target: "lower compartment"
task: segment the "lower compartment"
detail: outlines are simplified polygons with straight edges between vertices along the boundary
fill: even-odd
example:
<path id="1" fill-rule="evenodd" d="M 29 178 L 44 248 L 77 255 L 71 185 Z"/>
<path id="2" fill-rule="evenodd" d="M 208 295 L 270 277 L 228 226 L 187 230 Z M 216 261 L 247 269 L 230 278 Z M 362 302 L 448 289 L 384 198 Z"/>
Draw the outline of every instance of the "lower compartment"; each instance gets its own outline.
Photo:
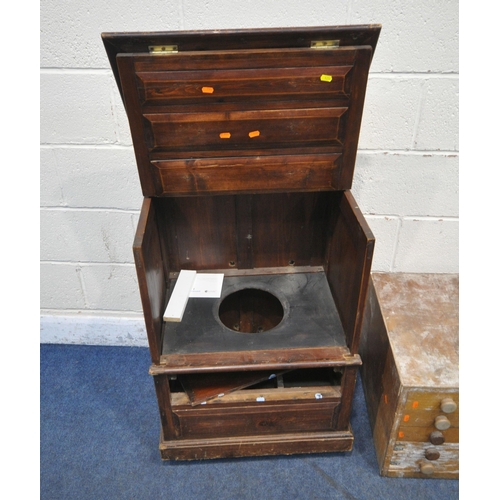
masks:
<path id="1" fill-rule="evenodd" d="M 334 429 L 335 412 L 341 401 L 341 391 L 342 369 L 321 368 L 292 370 L 267 376 L 269 372 L 234 372 L 211 374 L 171 376 L 169 381 L 173 417 L 179 438 L 206 438 L 274 434 L 309 431 L 330 431 Z"/>

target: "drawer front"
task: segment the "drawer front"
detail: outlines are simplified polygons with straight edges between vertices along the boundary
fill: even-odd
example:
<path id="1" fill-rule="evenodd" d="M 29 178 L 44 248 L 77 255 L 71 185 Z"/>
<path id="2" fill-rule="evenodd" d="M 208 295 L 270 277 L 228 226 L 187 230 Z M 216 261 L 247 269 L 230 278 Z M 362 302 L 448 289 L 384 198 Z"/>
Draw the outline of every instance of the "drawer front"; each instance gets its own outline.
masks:
<path id="1" fill-rule="evenodd" d="M 346 97 L 349 93 L 351 66 L 301 67 L 299 72 L 296 68 L 255 69 L 208 71 L 192 71 L 138 72 L 140 98 L 146 104 L 155 104 L 166 103 L 171 104 L 233 102 L 269 101 L 285 99 L 296 100 L 331 96 Z"/>
<path id="2" fill-rule="evenodd" d="M 428 391 L 410 390 L 407 397 L 399 425 L 402 432 L 406 428 L 420 428 L 425 429 L 422 435 L 426 436 L 434 430 L 439 430 L 443 431 L 451 429 L 458 430 L 459 424 L 459 396 L 458 391 L 447 392 L 441 391 Z"/>
<path id="3" fill-rule="evenodd" d="M 394 439 L 388 450 L 388 461 L 385 466 L 384 475 L 395 477 L 417 477 L 458 478 L 459 472 L 459 390 L 445 391 L 434 391 L 411 389 L 407 391 L 407 397 L 397 420 Z"/>
<path id="4" fill-rule="evenodd" d="M 332 430 L 332 424 L 333 412 L 338 403 L 322 400 L 318 403 L 308 404 L 296 404 L 290 401 L 285 405 L 277 405 L 261 403 L 245 406 L 233 407 L 226 405 L 215 408 L 208 406 L 173 410 L 178 420 L 181 438 L 203 438 L 233 436 L 262 435 L 282 433 Z"/>
<path id="5" fill-rule="evenodd" d="M 327 190 L 334 187 L 338 176 L 338 162 L 340 155 L 327 155 L 279 157 L 239 158 L 221 158 L 190 160 L 177 160 L 153 161 L 152 165 L 157 168 L 162 188 L 164 194 L 185 194 L 209 192 L 214 193 L 265 191 L 272 191 L 277 185 L 290 191 L 297 190 Z"/>
<path id="6" fill-rule="evenodd" d="M 437 447 L 422 443 L 411 443 L 398 443 L 394 448 L 386 475 L 394 477 L 413 477 L 458 478 L 459 472 L 459 444 L 449 444 Z"/>
<path id="7" fill-rule="evenodd" d="M 371 53 L 371 47 L 346 47 L 335 50 L 291 49 L 260 49 L 235 51 L 189 52 L 159 56 L 128 54 L 118 56 L 117 60 L 143 191 L 146 196 L 167 196 L 213 192 L 220 181 L 225 187 L 220 192 L 237 192 L 259 190 L 271 183 L 274 192 L 294 190 L 350 190 Z M 262 173 L 266 179 L 252 187 L 238 180 L 238 170 L 229 171 L 227 160 L 234 163 L 234 158 L 241 159 L 249 170 L 248 178 Z M 214 171 L 213 161 L 209 171 L 188 172 L 192 162 L 205 169 L 210 159 L 220 159 L 220 174 Z M 174 173 L 171 168 L 167 177 L 160 162 L 185 161 L 184 165 Z M 187 172 L 185 185 L 176 187 L 183 170 Z M 324 161 L 325 154 L 335 158 L 326 169 Z M 312 158 L 306 169 L 299 157 Z M 207 184 L 204 177 L 208 172 L 212 176 Z"/>
<path id="8" fill-rule="evenodd" d="M 347 111 L 345 107 L 330 108 L 285 110 L 266 110 L 196 113 L 148 114 L 143 115 L 150 125 L 151 137 L 150 149 L 152 153 L 170 151 L 204 151 L 278 149 L 293 146 L 294 148 L 307 147 L 312 143 L 316 146 L 340 146 L 339 135 L 340 118 Z"/>
<path id="9" fill-rule="evenodd" d="M 400 426 L 396 438 L 397 442 L 401 441 L 406 442 L 411 442 L 430 443 L 430 437 L 433 432 L 439 432 L 442 434 L 442 438 L 447 443 L 459 443 L 459 431 L 458 427 L 454 427 L 441 431 L 437 431 L 433 424 L 425 427 L 420 427 Z"/>

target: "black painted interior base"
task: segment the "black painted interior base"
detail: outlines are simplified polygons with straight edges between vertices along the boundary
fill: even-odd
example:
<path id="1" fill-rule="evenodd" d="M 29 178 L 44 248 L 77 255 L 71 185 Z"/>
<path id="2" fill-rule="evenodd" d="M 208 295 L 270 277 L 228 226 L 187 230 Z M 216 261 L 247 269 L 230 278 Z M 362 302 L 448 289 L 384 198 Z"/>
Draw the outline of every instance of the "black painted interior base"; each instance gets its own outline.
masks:
<path id="1" fill-rule="evenodd" d="M 324 272 L 302 273 L 252 276 L 237 276 L 225 277 L 221 297 L 217 299 L 203 298 L 190 298 L 187 305 L 182 321 L 178 323 L 165 323 L 163 354 L 188 354 L 210 352 L 219 352 L 333 346 L 346 346 L 345 337 L 338 312 L 332 297 Z M 229 312 L 223 312 L 222 316 L 232 316 L 233 321 L 226 321 L 229 327 L 224 325 L 220 310 L 225 298 L 242 290 L 256 290 L 269 293 L 278 299 L 283 309 L 283 318 L 278 321 L 279 307 L 265 302 L 263 314 L 259 320 L 251 321 L 253 331 L 236 330 L 235 326 L 243 324 L 244 311 L 239 317 L 233 306 Z M 256 296 L 252 291 L 248 296 Z M 246 294 L 242 294 L 242 303 Z"/>

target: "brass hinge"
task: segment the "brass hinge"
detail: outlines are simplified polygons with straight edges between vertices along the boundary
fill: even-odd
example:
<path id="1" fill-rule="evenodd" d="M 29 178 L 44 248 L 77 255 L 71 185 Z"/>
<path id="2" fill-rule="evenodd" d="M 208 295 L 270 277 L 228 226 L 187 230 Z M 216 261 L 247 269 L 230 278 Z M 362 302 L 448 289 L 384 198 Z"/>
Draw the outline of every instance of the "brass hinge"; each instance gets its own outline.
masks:
<path id="1" fill-rule="evenodd" d="M 176 53 L 178 53 L 178 46 L 176 45 L 164 45 L 162 46 L 149 46 L 149 53 L 153 55 L 166 55 Z"/>
<path id="2" fill-rule="evenodd" d="M 322 40 L 320 41 L 312 41 L 311 44 L 311 48 L 316 49 L 334 49 L 339 48 L 340 44 L 340 40 Z"/>

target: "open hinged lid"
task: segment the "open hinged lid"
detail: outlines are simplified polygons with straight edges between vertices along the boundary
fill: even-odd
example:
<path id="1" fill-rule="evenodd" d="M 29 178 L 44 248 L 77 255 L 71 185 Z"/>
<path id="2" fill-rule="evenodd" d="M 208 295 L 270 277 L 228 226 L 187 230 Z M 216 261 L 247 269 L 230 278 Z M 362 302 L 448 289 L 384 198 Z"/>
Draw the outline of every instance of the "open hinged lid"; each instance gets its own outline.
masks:
<path id="1" fill-rule="evenodd" d="M 104 33 L 102 37 L 128 116 L 144 196 L 186 195 L 218 193 L 342 190 L 351 187 L 369 67 L 381 28 L 374 25 L 318 28 L 152 33 Z"/>

